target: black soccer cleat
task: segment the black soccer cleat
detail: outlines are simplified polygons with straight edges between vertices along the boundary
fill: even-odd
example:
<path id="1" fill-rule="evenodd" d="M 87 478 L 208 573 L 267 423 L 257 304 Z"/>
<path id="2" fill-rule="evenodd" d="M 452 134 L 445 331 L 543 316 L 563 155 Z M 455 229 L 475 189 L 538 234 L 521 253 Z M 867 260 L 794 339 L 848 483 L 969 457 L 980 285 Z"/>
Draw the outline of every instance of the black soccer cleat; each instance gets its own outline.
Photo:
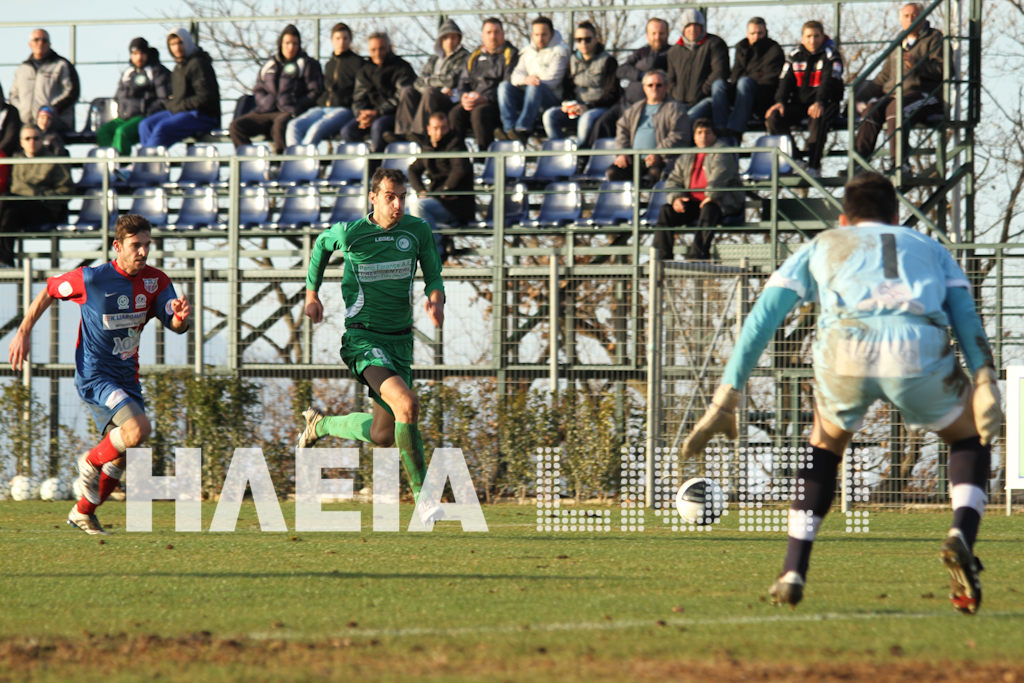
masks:
<path id="1" fill-rule="evenodd" d="M 798 572 L 791 570 L 778 577 L 769 590 L 770 601 L 772 605 L 788 605 L 793 609 L 802 599 L 805 582 Z"/>
<path id="2" fill-rule="evenodd" d="M 944 539 L 940 553 L 940 557 L 950 575 L 950 599 L 955 609 L 966 614 L 976 614 L 981 605 L 982 593 L 979 572 L 984 569 L 981 563 L 968 547 L 960 529 L 951 529 L 948 536 Z"/>

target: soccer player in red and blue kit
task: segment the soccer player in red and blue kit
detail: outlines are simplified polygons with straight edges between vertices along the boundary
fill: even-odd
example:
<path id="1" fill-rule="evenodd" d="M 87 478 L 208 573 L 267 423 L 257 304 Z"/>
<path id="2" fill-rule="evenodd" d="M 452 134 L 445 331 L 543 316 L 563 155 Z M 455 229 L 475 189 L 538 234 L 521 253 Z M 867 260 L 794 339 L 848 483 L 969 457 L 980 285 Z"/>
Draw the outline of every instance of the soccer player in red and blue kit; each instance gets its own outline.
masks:
<path id="1" fill-rule="evenodd" d="M 146 264 L 151 244 L 151 225 L 144 217 L 132 214 L 119 217 L 116 223 L 113 246 L 117 256 L 113 261 L 94 267 L 83 267 L 48 279 L 46 288 L 33 300 L 9 347 L 9 363 L 14 370 L 20 370 L 30 349 L 30 334 L 34 325 L 55 299 L 75 301 L 82 309 L 75 358 L 76 370 L 75 381 L 79 394 L 91 410 L 97 427 L 104 435 L 99 444 L 79 457 L 77 464 L 84 495 L 70 511 L 67 522 L 91 535 L 106 534 L 94 512 L 117 486 L 123 474 L 126 450 L 145 442 L 151 431 L 151 425 L 144 412 L 144 402 L 138 375 L 138 349 L 142 328 L 155 316 L 166 327 L 180 335 L 188 330 L 191 308 L 185 297 L 176 297 L 171 281 L 163 272 Z"/>

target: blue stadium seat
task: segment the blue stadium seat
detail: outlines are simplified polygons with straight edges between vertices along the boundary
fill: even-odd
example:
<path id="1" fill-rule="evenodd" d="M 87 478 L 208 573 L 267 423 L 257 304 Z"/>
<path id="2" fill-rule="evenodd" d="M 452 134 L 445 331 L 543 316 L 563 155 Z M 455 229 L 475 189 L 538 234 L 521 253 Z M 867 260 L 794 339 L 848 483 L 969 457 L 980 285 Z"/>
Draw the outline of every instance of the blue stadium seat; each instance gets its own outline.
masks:
<path id="1" fill-rule="evenodd" d="M 506 157 L 505 176 L 506 182 L 510 183 L 519 180 L 525 172 L 526 161 L 524 156 L 518 154 Z M 488 152 L 523 152 L 525 148 L 519 140 L 495 140 L 488 147 Z M 495 179 L 496 157 L 488 157 L 485 162 L 484 168 L 480 176 L 475 179 L 477 183 L 483 185 L 494 185 Z"/>
<path id="2" fill-rule="evenodd" d="M 104 97 L 92 99 L 82 130 L 77 132 L 71 131 L 64 134 L 64 141 L 69 144 L 78 143 L 94 143 L 96 139 L 96 133 L 100 127 L 118 116 L 118 105 L 116 99 Z"/>
<path id="3" fill-rule="evenodd" d="M 82 174 L 76 185 L 79 190 L 86 190 L 102 187 L 104 171 L 107 173 L 109 186 L 113 186 L 115 163 L 102 161 L 106 159 L 112 159 L 118 156 L 117 151 L 112 147 L 95 147 L 87 151 L 87 158 L 95 160 L 83 162 L 82 169 Z"/>
<path id="4" fill-rule="evenodd" d="M 333 199 L 334 203 L 330 216 L 324 227 L 328 227 L 338 222 L 347 222 L 357 220 L 367 215 L 367 195 L 361 185 L 347 185 L 339 188 Z"/>
<path id="5" fill-rule="evenodd" d="M 771 180 L 772 175 L 772 161 L 773 153 L 769 151 L 755 152 L 751 156 L 748 168 L 740 175 L 744 180 L 759 181 Z M 793 156 L 793 141 L 788 135 L 761 135 L 755 142 L 754 147 L 769 148 L 777 147 L 790 156 Z M 790 164 L 780 158 L 778 171 L 780 175 L 792 174 L 793 170 Z"/>
<path id="6" fill-rule="evenodd" d="M 129 213 L 142 215 L 155 227 L 162 227 L 168 223 L 168 202 L 166 192 L 162 187 L 138 188 L 133 196 Z"/>
<path id="7" fill-rule="evenodd" d="M 188 188 L 185 193 L 175 221 L 169 228 L 176 230 L 192 230 L 204 228 L 221 229 L 227 227 L 218 222 L 218 200 L 215 188 L 207 187 Z"/>
<path id="8" fill-rule="evenodd" d="M 528 218 L 528 205 L 527 186 L 522 183 L 516 183 L 506 195 L 504 211 L 506 227 L 517 227 Z M 488 207 L 484 220 L 476 222 L 472 227 L 483 228 L 494 228 L 493 209 L 493 201 Z"/>
<path id="9" fill-rule="evenodd" d="M 183 189 L 219 185 L 220 167 L 220 158 L 216 147 L 211 144 L 194 144 L 188 146 L 186 150 L 187 161 L 182 162 L 178 179 L 164 183 L 164 187 L 170 189 Z"/>
<path id="10" fill-rule="evenodd" d="M 249 157 L 239 161 L 239 181 L 240 185 L 264 184 L 269 180 L 270 163 L 268 157 L 270 153 L 269 147 L 265 145 L 241 145 L 236 150 L 236 156 L 241 157 Z"/>
<path id="11" fill-rule="evenodd" d="M 280 213 L 276 221 L 265 223 L 263 227 L 274 230 L 289 229 L 295 229 L 307 226 L 319 226 L 321 222 L 320 215 L 321 211 L 319 190 L 312 186 L 297 186 L 290 189 L 288 194 L 282 203 Z"/>
<path id="12" fill-rule="evenodd" d="M 418 143 L 413 141 L 396 141 L 388 144 L 384 151 L 386 154 L 395 154 L 406 155 L 402 157 L 383 160 L 381 167 L 400 170 L 407 174 L 409 165 L 415 160 L 415 155 L 421 153 L 422 149 Z"/>
<path id="13" fill-rule="evenodd" d="M 667 201 L 668 193 L 666 192 L 667 180 L 660 180 L 654 185 L 649 194 L 648 199 L 647 206 L 641 217 L 640 222 L 641 226 L 652 226 L 656 225 L 661 208 Z"/>
<path id="14" fill-rule="evenodd" d="M 583 172 L 571 178 L 575 181 L 581 182 L 590 181 L 595 181 L 600 182 L 605 180 L 607 170 L 614 162 L 616 156 L 615 152 L 606 154 L 598 154 L 586 157 L 587 162 Z M 617 146 L 614 138 L 599 138 L 594 142 L 593 150 L 616 150 Z"/>
<path id="15" fill-rule="evenodd" d="M 551 138 L 543 141 L 541 149 L 545 151 L 564 151 L 564 154 L 549 156 L 538 157 L 537 166 L 533 174 L 525 176 L 525 180 L 532 184 L 547 184 L 552 182 L 568 180 L 576 171 L 576 158 L 574 153 L 576 149 L 576 142 L 572 139 Z"/>
<path id="16" fill-rule="evenodd" d="M 293 145 L 286 148 L 284 153 L 288 155 L 299 155 L 299 159 L 286 160 L 282 162 L 276 179 L 266 182 L 269 187 L 294 187 L 314 182 L 319 177 L 319 159 L 316 145 Z"/>
<path id="17" fill-rule="evenodd" d="M 60 231 L 75 232 L 83 232 L 101 230 L 104 210 L 108 211 L 108 226 L 112 231 L 118 215 L 117 206 L 117 193 L 113 190 L 109 190 L 105 199 L 102 190 L 88 190 L 79 211 L 76 223 L 58 225 L 56 229 Z"/>
<path id="18" fill-rule="evenodd" d="M 257 228 L 267 222 L 269 217 L 269 198 L 266 188 L 259 186 L 240 187 L 238 218 L 240 228 Z"/>
<path id="19" fill-rule="evenodd" d="M 585 222 L 592 226 L 611 226 L 631 222 L 633 218 L 634 202 L 633 181 L 604 181 L 599 188 L 599 193 L 591 217 Z"/>
<path id="20" fill-rule="evenodd" d="M 542 202 L 537 219 L 528 222 L 531 227 L 559 227 L 573 224 L 579 222 L 582 214 L 582 201 L 580 188 L 578 184 L 573 182 L 554 182 L 546 185 Z"/>
<path id="21" fill-rule="evenodd" d="M 161 145 L 156 147 L 143 147 L 138 150 L 127 179 L 123 185 L 130 189 L 158 187 L 169 181 L 170 171 L 170 166 L 167 149 Z"/>
<path id="22" fill-rule="evenodd" d="M 335 159 L 331 164 L 325 178 L 316 182 L 317 185 L 334 187 L 345 185 L 362 184 L 367 163 L 366 156 L 369 152 L 369 146 L 362 142 L 348 142 L 338 144 L 335 150 L 335 154 L 353 155 L 347 158 Z"/>

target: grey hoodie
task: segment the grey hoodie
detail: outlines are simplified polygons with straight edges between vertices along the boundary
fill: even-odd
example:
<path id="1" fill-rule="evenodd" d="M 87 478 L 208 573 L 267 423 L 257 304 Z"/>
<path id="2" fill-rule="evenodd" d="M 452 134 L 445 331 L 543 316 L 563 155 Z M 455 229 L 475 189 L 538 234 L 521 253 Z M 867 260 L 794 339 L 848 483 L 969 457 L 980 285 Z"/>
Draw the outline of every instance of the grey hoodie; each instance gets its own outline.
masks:
<path id="1" fill-rule="evenodd" d="M 421 73 L 414 83 L 415 88 L 422 93 L 426 92 L 428 88 L 442 89 L 446 88 L 455 89 L 458 82 L 459 75 L 467 63 L 470 53 L 461 45 L 446 57 L 442 45 L 442 38 L 446 35 L 454 33 L 462 37 L 463 33 L 460 28 L 454 20 L 448 19 L 440 26 L 434 45 L 434 53 L 428 60 Z"/>

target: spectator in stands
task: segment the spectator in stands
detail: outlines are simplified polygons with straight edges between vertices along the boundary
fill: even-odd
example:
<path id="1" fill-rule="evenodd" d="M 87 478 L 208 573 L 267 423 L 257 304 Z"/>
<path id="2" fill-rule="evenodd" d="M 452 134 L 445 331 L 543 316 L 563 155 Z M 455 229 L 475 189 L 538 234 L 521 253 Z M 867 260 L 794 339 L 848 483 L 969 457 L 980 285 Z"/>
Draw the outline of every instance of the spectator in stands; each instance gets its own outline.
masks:
<path id="1" fill-rule="evenodd" d="M 169 70 L 160 63 L 158 50 L 151 48 L 145 38 L 137 37 L 130 42 L 130 65 L 121 75 L 115 97 L 118 107 L 118 117 L 101 126 L 96 134 L 98 146 L 113 146 L 121 156 L 130 155 L 133 145 L 139 141 L 138 127 L 144 118 L 165 108 L 171 92 L 171 75 Z"/>
<path id="2" fill-rule="evenodd" d="M 425 136 L 429 116 L 435 112 L 448 113 L 454 105 L 459 77 L 469 58 L 469 53 L 462 45 L 463 33 L 454 20 L 448 19 L 440 26 L 434 46 L 434 52 L 428 59 L 420 75 L 411 86 L 406 86 L 401 93 L 396 114 L 395 133 L 397 137 L 413 140 Z"/>
<path id="3" fill-rule="evenodd" d="M 884 118 L 889 139 L 890 159 L 892 164 L 896 157 L 896 101 L 897 73 L 902 59 L 903 125 L 901 132 L 905 150 L 907 132 L 912 125 L 944 111 L 941 88 L 943 74 L 942 31 L 932 28 L 925 19 L 906 35 L 899 48 L 890 53 L 880 73 L 871 81 L 865 83 L 857 94 L 857 109 L 864 117 L 857 130 L 855 141 L 855 151 L 864 158 L 870 158 L 874 150 L 880 128 Z M 900 11 L 901 30 L 907 31 L 924 10 L 920 3 L 904 4 Z"/>
<path id="4" fill-rule="evenodd" d="M 468 224 L 474 219 L 475 205 L 473 171 L 470 161 L 466 158 L 432 158 L 421 156 L 409 166 L 409 181 L 417 196 L 415 201 L 409 201 L 409 213 L 424 220 L 436 231 L 438 224 L 461 225 Z M 428 119 L 428 136 L 423 142 L 425 151 L 446 152 L 467 152 L 464 139 L 451 130 L 446 115 L 441 112 L 434 112 Z M 440 236 L 435 233 L 435 238 L 442 261 L 453 253 L 453 242 L 451 236 Z M 425 173 L 427 180 L 426 184 L 423 179 Z"/>
<path id="5" fill-rule="evenodd" d="M 14 165 L 11 171 L 10 195 L 21 197 L 62 197 L 72 194 L 73 188 L 68 165 L 51 163 L 35 163 Z M 36 201 L 18 201 L 4 200 L 0 206 L 0 233 L 23 232 L 49 228 L 68 219 L 68 198 L 59 198 Z M 38 127 L 33 124 L 22 125 L 20 137 L 22 150 L 14 155 L 15 158 L 39 158 L 42 148 L 42 134 Z M 0 238 L 0 266 L 7 267 L 15 265 L 13 252 L 14 238 Z"/>
<path id="6" fill-rule="evenodd" d="M 324 66 L 324 89 L 315 106 L 290 121 L 287 126 L 285 138 L 288 146 L 299 144 L 317 144 L 322 140 L 335 136 L 354 116 L 352 109 L 356 75 L 366 60 L 351 50 L 352 32 L 347 24 L 339 22 L 331 29 L 332 56 Z"/>
<path id="7" fill-rule="evenodd" d="M 492 16 L 484 21 L 481 34 L 481 46 L 470 55 L 463 68 L 458 82 L 459 102 L 449 113 L 449 125 L 459 138 L 465 138 L 471 129 L 479 149 L 486 150 L 494 139 L 494 131 L 501 122 L 497 91 L 500 83 L 508 81 L 519 57 L 518 49 L 506 43 L 502 21 Z"/>
<path id="8" fill-rule="evenodd" d="M 356 118 L 343 127 L 341 133 L 343 139 L 350 142 L 364 141 L 368 135 L 371 139 L 371 152 L 382 152 L 387 144 L 396 139 L 393 130 L 400 89 L 415 82 L 416 76 L 410 64 L 393 53 L 390 38 L 386 32 L 373 32 L 368 39 L 369 60 L 360 69 L 356 78 L 354 94 L 354 107 L 357 113 Z"/>
<path id="9" fill-rule="evenodd" d="M 809 117 L 809 132 L 806 165 L 811 175 L 820 176 L 821 163 L 829 129 L 837 114 L 843 91 L 843 62 L 834 44 L 825 34 L 821 22 L 811 20 L 802 26 L 801 46 L 790 54 L 784 67 L 775 96 L 775 103 L 766 111 L 766 127 L 770 134 L 789 134 L 791 126 L 798 123 L 805 117 Z"/>
<path id="10" fill-rule="evenodd" d="M 570 57 L 569 66 L 563 86 L 561 106 L 548 108 L 543 115 L 544 128 L 548 138 L 564 138 L 573 121 L 576 123 L 578 147 L 586 147 L 590 129 L 600 116 L 619 100 L 621 91 L 616 73 L 619 64 L 599 40 L 596 27 L 589 20 L 578 24 L 574 32 L 575 49 Z"/>
<path id="11" fill-rule="evenodd" d="M 16 107 L 4 98 L 2 87 L 0 87 L 0 152 L 9 157 L 20 149 L 20 128 L 22 124 L 19 113 Z"/>
<path id="12" fill-rule="evenodd" d="M 171 75 L 171 93 L 165 109 L 148 116 L 139 125 L 140 142 L 144 147 L 168 146 L 189 136 L 200 136 L 219 126 L 221 114 L 219 87 L 209 54 L 196 45 L 190 33 L 184 28 L 177 28 L 167 36 L 168 49 L 176 64 Z"/>
<path id="13" fill-rule="evenodd" d="M 667 96 L 668 81 L 665 72 L 655 69 L 647 72 L 641 80 L 645 98 L 629 106 L 618 121 L 616 133 L 616 147 L 622 149 L 651 149 L 685 147 L 691 144 L 690 124 L 685 107 Z M 665 172 L 668 161 L 665 155 L 652 153 L 641 158 L 640 178 L 643 184 L 651 186 L 657 182 Z M 608 180 L 629 180 L 633 179 L 632 156 L 623 154 L 617 156 L 607 171 Z"/>
<path id="14" fill-rule="evenodd" d="M 714 84 L 720 81 L 724 84 L 729 75 L 729 57 L 727 44 L 719 36 L 707 33 L 705 16 L 698 9 L 687 9 L 682 12 L 683 37 L 669 51 L 667 56 L 668 66 L 669 96 L 687 107 L 691 121 L 712 115 L 712 94 Z M 714 123 L 724 128 L 726 120 Z"/>
<path id="15" fill-rule="evenodd" d="M 323 90 L 323 77 L 319 62 L 308 55 L 302 48 L 299 30 L 290 23 L 282 31 L 277 40 L 277 50 L 262 66 L 258 74 L 254 91 L 255 105 L 254 110 L 232 121 L 229 128 L 230 137 L 236 147 L 250 144 L 254 135 L 266 135 L 271 138 L 273 152 L 279 154 L 284 152 L 286 144 L 285 133 L 288 123 L 314 105 Z"/>
<path id="16" fill-rule="evenodd" d="M 620 81 L 628 81 L 619 101 L 602 114 L 591 129 L 590 138 L 587 142 L 587 147 L 592 147 L 596 139 L 601 138 L 615 137 L 617 124 L 623 113 L 631 104 L 646 99 L 642 83 L 643 75 L 652 70 L 667 71 L 667 56 L 669 49 L 668 41 L 669 25 L 664 19 L 652 18 L 647 22 L 646 29 L 647 44 L 633 52 L 617 69 L 616 76 Z"/>
<path id="17" fill-rule="evenodd" d="M 40 108 L 36 116 L 36 125 L 41 135 L 41 148 L 36 156 L 69 156 L 63 137 L 55 125 L 55 114 L 51 107 L 45 106 Z"/>
<path id="18" fill-rule="evenodd" d="M 36 124 L 35 117 L 42 106 L 51 106 L 56 113 L 55 128 L 64 131 L 74 131 L 74 108 L 80 93 L 79 78 L 75 67 L 66 59 L 51 49 L 49 35 L 45 30 L 37 29 L 31 33 L 29 44 L 32 55 L 16 68 L 9 101 L 18 109 L 23 124 Z"/>
<path id="19" fill-rule="evenodd" d="M 716 122 L 725 121 L 721 134 L 730 144 L 738 144 L 752 116 L 761 119 L 773 101 L 785 59 L 784 53 L 780 45 L 768 36 L 765 19 L 755 16 L 748 21 L 746 37 L 736 44 L 732 69 L 728 84 L 717 82 L 713 88 L 713 117 Z"/>
<path id="20" fill-rule="evenodd" d="M 687 259 L 706 260 L 711 259 L 711 248 L 714 236 L 711 227 L 722 225 L 724 219 L 741 217 L 744 207 L 744 191 L 739 177 L 737 155 L 732 153 L 704 151 L 696 153 L 679 155 L 668 178 L 669 188 L 688 188 L 684 191 L 673 191 L 659 213 L 658 225 L 666 227 L 694 226 L 705 228 L 697 232 L 687 254 Z M 694 143 L 697 148 L 712 150 L 725 144 L 717 140 L 712 120 L 706 118 L 695 121 L 693 128 Z M 674 233 L 670 231 L 657 231 L 653 242 L 663 260 L 673 258 Z"/>
<path id="21" fill-rule="evenodd" d="M 531 44 L 522 51 L 509 81 L 499 84 L 498 95 L 503 131 L 495 130 L 495 136 L 504 139 L 518 139 L 525 144 L 534 130 L 541 112 L 560 103 L 562 99 L 564 77 L 568 67 L 570 51 L 548 17 L 539 16 L 531 23 Z"/>

